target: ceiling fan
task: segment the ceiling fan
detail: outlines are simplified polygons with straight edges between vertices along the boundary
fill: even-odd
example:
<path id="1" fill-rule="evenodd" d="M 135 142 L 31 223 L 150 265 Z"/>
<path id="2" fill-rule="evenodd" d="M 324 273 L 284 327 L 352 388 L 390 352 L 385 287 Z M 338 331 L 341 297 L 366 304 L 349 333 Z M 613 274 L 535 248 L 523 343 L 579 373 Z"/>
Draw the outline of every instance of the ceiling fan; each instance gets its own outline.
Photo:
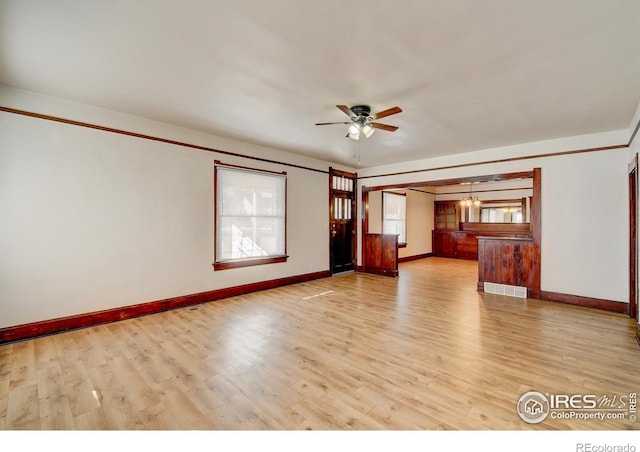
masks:
<path id="1" fill-rule="evenodd" d="M 335 106 L 350 117 L 351 121 L 317 123 L 314 125 L 324 125 L 345 124 L 349 125 L 347 136 L 354 140 L 359 140 L 362 135 L 366 138 L 371 136 L 376 129 L 394 132 L 399 127 L 375 122 L 375 120 L 402 112 L 401 108 L 396 106 L 372 115 L 370 106 L 366 105 L 355 105 L 350 108 L 344 105 Z"/>

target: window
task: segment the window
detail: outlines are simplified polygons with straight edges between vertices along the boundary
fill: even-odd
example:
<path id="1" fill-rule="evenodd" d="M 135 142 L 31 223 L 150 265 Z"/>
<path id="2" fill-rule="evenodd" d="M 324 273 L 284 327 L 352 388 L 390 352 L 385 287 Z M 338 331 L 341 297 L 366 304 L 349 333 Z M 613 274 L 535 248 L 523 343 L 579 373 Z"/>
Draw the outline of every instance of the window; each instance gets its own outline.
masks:
<path id="1" fill-rule="evenodd" d="M 406 194 L 387 192 L 383 192 L 382 195 L 383 212 L 382 231 L 383 234 L 398 234 L 398 244 L 406 244 Z"/>
<path id="2" fill-rule="evenodd" d="M 218 270 L 239 267 L 286 261 L 286 173 L 276 173 L 222 164 L 216 161 L 215 170 L 215 252 L 214 269 Z"/>

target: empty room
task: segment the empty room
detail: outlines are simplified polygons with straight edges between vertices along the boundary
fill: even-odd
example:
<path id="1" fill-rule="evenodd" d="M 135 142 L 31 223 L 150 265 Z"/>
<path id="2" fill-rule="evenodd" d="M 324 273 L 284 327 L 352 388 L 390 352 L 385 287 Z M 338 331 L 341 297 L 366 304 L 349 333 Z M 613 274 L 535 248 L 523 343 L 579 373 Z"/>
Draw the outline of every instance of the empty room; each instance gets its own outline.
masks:
<path id="1" fill-rule="evenodd" d="M 636 431 L 636 393 L 640 391 L 637 218 L 640 105 L 640 3 L 635 0 L 481 1 L 152 1 L 0 0 L 0 430 L 185 431 L 539 431 Z"/>

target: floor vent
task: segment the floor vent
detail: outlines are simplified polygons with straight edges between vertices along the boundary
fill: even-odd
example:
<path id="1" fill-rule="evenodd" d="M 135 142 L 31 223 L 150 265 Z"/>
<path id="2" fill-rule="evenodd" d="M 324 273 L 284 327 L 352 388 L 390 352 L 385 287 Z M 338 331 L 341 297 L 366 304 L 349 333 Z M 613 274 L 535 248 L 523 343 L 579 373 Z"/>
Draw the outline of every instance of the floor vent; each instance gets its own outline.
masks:
<path id="1" fill-rule="evenodd" d="M 527 288 L 519 286 L 513 286 L 501 284 L 485 282 L 484 285 L 484 291 L 487 293 L 516 297 L 521 298 L 527 298 Z"/>

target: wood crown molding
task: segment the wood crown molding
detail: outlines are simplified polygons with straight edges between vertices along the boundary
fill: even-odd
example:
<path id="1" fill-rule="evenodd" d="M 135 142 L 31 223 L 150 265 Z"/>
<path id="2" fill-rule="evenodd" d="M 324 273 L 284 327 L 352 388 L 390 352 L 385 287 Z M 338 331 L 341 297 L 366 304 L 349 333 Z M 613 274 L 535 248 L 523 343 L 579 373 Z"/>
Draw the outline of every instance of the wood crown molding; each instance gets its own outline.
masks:
<path id="1" fill-rule="evenodd" d="M 328 171 L 265 158 L 221 150 L 205 146 L 197 145 L 180 141 L 158 137 L 140 133 L 127 131 L 120 129 L 74 120 L 27 111 L 3 106 L 0 106 L 0 111 L 45 120 L 112 133 L 179 146 L 199 150 L 264 162 L 296 168 L 328 175 Z"/>
<path id="2" fill-rule="evenodd" d="M 571 155 L 575 154 L 613 150 L 630 147 L 634 140 L 640 128 L 640 119 L 639 119 L 627 143 L 614 145 L 579 149 L 563 151 L 555 153 L 547 153 L 499 159 L 468 163 L 421 169 L 367 176 L 362 176 L 358 179 L 363 179 L 379 177 L 384 177 L 433 171 L 460 168 L 484 165 L 542 158 Z"/>
<path id="3" fill-rule="evenodd" d="M 155 141 L 211 152 L 270 163 L 278 164 L 324 174 L 328 174 L 328 171 L 258 157 L 220 150 L 214 148 L 187 143 L 119 129 L 48 115 L 8 107 L 0 106 L 0 111 L 46 120 L 57 122 L 140 138 Z M 363 179 L 416 173 L 459 168 L 540 158 L 544 158 L 582 153 L 612 150 L 629 147 L 633 142 L 640 128 L 640 119 L 634 129 L 628 143 L 615 145 L 564 151 L 556 153 L 548 153 L 468 163 L 390 173 L 357 177 L 358 180 Z"/>
<path id="4" fill-rule="evenodd" d="M 469 167 L 526 160 L 570 155 L 593 152 L 605 151 L 628 148 L 630 144 L 618 144 L 614 145 L 565 151 L 554 153 L 547 153 L 499 159 L 452 165 L 437 167 L 412 170 L 390 173 L 381 174 L 366 176 L 360 176 L 359 179 L 375 178 L 411 174 L 434 171 Z M 420 185 L 426 185 L 423 181 Z"/>
<path id="5" fill-rule="evenodd" d="M 639 119 L 631 135 L 628 143 L 627 146 L 631 146 L 631 145 L 633 142 L 634 141 L 639 129 L 640 129 L 640 119 Z"/>
<path id="6" fill-rule="evenodd" d="M 300 283 L 331 276 L 329 270 L 282 278 L 220 289 L 128 306 L 59 318 L 3 328 L 0 329 L 0 344 L 15 341 L 29 339 L 41 336 L 118 321 L 190 306 L 254 292 Z"/>

